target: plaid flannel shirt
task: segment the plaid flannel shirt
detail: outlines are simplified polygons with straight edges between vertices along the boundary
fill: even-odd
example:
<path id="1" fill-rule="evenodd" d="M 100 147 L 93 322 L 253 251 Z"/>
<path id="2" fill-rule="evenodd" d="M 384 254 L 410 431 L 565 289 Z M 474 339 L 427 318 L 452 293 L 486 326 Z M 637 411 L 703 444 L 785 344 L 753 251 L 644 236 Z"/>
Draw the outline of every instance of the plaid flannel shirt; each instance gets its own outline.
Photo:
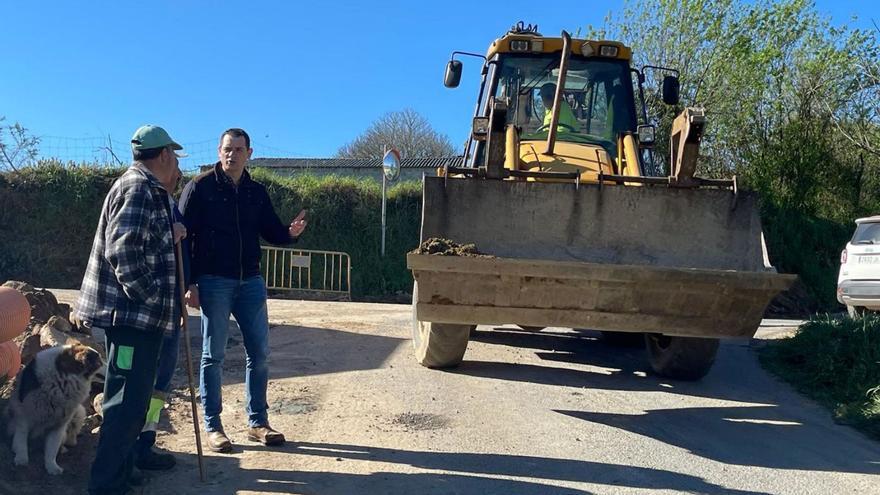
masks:
<path id="1" fill-rule="evenodd" d="M 176 300 L 176 262 L 168 198 L 168 194 L 153 174 L 140 163 L 135 162 L 112 186 L 104 202 L 76 309 L 76 316 L 81 320 L 96 327 L 125 326 L 151 332 L 172 331 L 180 317 L 180 310 Z"/>

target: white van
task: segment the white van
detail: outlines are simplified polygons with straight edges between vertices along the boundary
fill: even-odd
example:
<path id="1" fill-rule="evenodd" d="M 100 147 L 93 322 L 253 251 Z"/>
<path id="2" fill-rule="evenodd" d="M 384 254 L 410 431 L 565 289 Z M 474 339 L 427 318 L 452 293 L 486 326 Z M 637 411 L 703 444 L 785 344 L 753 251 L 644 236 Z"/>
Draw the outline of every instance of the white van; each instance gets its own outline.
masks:
<path id="1" fill-rule="evenodd" d="M 856 219 L 857 226 L 852 238 L 841 253 L 841 265 L 838 278 L 837 297 L 838 301 L 845 305 L 850 315 L 854 317 L 860 314 L 865 310 L 880 310 L 880 216 Z"/>

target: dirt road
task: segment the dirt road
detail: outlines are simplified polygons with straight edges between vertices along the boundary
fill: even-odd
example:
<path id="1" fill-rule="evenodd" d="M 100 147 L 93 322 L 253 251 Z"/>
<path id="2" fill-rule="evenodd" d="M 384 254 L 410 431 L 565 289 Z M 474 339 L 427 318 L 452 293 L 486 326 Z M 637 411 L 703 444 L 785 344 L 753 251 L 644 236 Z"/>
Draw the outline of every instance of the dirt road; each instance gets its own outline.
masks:
<path id="1" fill-rule="evenodd" d="M 460 368 L 447 372 L 424 369 L 414 362 L 409 341 L 410 307 L 402 305 L 271 301 L 272 376 L 269 393 L 272 424 L 293 440 L 282 448 L 270 449 L 246 441 L 243 396 L 244 356 L 238 333 L 233 329 L 226 362 L 224 423 L 236 447 L 231 455 L 207 454 L 208 484 L 199 483 L 188 403 L 182 395 L 176 398 L 159 445 L 176 453 L 180 463 L 172 472 L 152 475 L 140 492 L 149 495 L 282 493 L 326 495 L 371 494 L 531 494 L 536 495 L 644 493 L 819 494 L 880 492 L 880 446 L 847 427 L 834 424 L 825 410 L 803 398 L 761 370 L 749 342 L 730 342 L 722 346 L 715 369 L 698 383 L 671 382 L 649 374 L 642 350 L 613 348 L 602 343 L 595 333 L 556 329 L 528 333 L 513 327 L 479 328 Z M 59 478 L 48 482 L 39 465 L 12 472 L 7 442 L 0 447 L 0 492 L 23 494 L 40 487 L 43 493 L 82 493 L 95 437 L 85 434 L 83 445 L 58 461 L 69 469 Z M 777 325 L 761 332 L 771 337 L 785 331 Z M 69 300 L 71 293 L 58 290 L 59 299 Z M 186 377 L 181 370 L 177 379 L 182 388 Z M 193 350 L 199 350 L 199 338 L 192 339 Z M 32 460 L 42 456 L 32 445 Z"/>

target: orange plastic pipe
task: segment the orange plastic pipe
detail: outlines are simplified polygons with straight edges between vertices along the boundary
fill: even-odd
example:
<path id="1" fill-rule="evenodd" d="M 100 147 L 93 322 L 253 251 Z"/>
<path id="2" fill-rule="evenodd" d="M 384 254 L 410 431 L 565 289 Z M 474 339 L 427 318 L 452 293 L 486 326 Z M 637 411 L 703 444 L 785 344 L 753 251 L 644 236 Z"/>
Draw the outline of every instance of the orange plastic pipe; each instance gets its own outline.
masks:
<path id="1" fill-rule="evenodd" d="M 21 356 L 18 344 L 12 341 L 8 341 L 0 344 L 0 376 L 6 375 L 10 379 L 14 379 L 21 367 Z"/>
<path id="2" fill-rule="evenodd" d="M 31 308 L 25 296 L 18 291 L 9 287 L 0 287 L 0 342 L 8 341 L 20 335 L 26 328 L 29 322 L 31 314 Z"/>

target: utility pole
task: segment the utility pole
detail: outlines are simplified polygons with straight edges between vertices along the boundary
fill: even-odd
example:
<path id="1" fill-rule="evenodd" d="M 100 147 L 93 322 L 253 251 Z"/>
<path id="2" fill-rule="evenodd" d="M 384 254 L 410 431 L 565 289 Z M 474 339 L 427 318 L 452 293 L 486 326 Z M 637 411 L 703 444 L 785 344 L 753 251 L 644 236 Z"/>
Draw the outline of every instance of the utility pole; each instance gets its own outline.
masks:
<path id="1" fill-rule="evenodd" d="M 397 150 L 386 145 L 384 151 L 382 162 L 382 195 L 381 218 L 381 256 L 384 257 L 385 253 L 386 221 L 386 202 L 387 196 L 386 191 L 388 182 L 392 182 L 398 178 L 400 171 L 400 156 Z"/>

